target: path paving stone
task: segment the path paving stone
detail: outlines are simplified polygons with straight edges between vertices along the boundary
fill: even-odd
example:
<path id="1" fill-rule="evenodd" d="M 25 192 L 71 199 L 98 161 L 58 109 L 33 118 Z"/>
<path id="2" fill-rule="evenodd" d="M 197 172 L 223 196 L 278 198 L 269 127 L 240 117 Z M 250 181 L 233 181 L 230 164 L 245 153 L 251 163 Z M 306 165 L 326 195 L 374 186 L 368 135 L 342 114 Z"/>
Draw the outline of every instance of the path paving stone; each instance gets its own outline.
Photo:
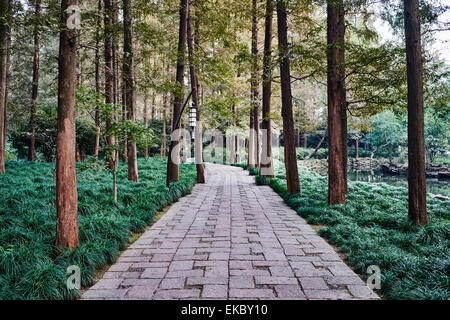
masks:
<path id="1" fill-rule="evenodd" d="M 195 186 L 192 193 L 177 202 L 148 230 L 123 253 L 98 282 L 83 294 L 82 299 L 320 299 L 380 299 L 345 263 L 327 242 L 316 234 L 306 222 L 285 204 L 281 198 L 268 186 L 256 186 L 254 178 L 240 168 L 206 163 L 207 184 Z"/>

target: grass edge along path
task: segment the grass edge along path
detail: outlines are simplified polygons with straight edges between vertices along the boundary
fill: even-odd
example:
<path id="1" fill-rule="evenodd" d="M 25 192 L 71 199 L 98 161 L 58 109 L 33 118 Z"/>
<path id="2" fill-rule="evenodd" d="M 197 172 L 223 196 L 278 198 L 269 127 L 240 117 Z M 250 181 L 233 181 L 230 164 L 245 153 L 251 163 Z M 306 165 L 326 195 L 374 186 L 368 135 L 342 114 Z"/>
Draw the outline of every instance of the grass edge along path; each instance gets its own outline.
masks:
<path id="1" fill-rule="evenodd" d="M 286 203 L 310 224 L 326 226 L 317 232 L 345 255 L 345 260 L 362 278 L 367 279 L 367 266 L 376 265 L 381 268 L 381 289 L 376 292 L 386 299 L 430 299 L 447 300 L 450 296 L 450 202 L 427 198 L 430 224 L 424 227 L 417 227 L 408 222 L 408 192 L 406 188 L 390 186 L 382 183 L 349 182 L 349 192 L 346 205 L 327 206 L 327 178 L 313 172 L 300 168 L 300 180 L 302 191 L 300 195 L 291 196 L 287 194 L 284 169 L 277 170 L 275 178 L 271 179 L 255 175 L 256 184 L 268 184 L 283 198 Z M 250 173 L 255 176 L 254 169 Z"/>
<path id="2" fill-rule="evenodd" d="M 156 213 L 185 195 L 191 192 L 196 180 L 195 164 L 180 165 L 180 182 L 172 185 L 169 190 L 165 185 L 166 160 L 156 157 L 148 160 L 139 160 L 140 183 L 134 183 L 127 180 L 127 164 L 121 163 L 118 170 L 118 200 L 115 204 L 112 198 L 112 180 L 111 173 L 103 169 L 94 169 L 87 164 L 77 165 L 77 179 L 78 185 L 80 246 L 76 251 L 64 250 L 58 253 L 54 246 L 55 228 L 56 224 L 55 193 L 52 164 L 42 163 L 13 162 L 7 163 L 7 174 L 0 177 L 0 274 L 0 299 L 75 299 L 79 297 L 79 290 L 68 290 L 66 286 L 67 275 L 66 270 L 69 265 L 79 265 L 81 272 L 81 287 L 86 288 L 93 284 L 96 275 L 103 267 L 116 261 L 119 252 L 127 247 L 133 234 L 140 233 L 152 222 Z"/>

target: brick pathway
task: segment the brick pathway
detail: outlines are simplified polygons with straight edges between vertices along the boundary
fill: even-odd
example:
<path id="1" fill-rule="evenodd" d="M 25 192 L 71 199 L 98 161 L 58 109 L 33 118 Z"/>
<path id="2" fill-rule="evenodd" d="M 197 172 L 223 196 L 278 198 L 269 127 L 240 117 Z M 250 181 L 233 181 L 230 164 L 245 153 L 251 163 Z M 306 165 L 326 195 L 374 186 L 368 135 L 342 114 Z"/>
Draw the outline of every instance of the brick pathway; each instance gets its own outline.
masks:
<path id="1" fill-rule="evenodd" d="M 254 178 L 240 168 L 211 164 L 206 164 L 207 184 L 195 186 L 192 193 L 173 205 L 168 212 L 121 255 L 117 263 L 110 267 L 101 280 L 83 294 L 83 299 L 293 299 L 374 299 L 378 298 L 321 237 L 317 235 L 307 223 L 292 210 L 284 204 L 282 199 L 268 186 L 256 186 Z"/>

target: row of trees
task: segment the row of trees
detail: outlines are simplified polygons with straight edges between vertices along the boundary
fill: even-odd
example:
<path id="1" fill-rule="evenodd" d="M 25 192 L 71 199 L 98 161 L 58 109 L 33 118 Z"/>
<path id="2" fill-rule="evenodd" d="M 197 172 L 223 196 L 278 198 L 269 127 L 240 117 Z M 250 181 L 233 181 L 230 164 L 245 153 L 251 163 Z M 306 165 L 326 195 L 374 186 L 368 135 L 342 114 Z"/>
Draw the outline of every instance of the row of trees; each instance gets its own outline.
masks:
<path id="1" fill-rule="evenodd" d="M 364 1 L 346 2 L 342 0 L 330 0 L 326 2 L 327 12 L 327 50 L 328 126 L 328 197 L 330 205 L 345 204 L 345 196 L 348 191 L 347 181 L 348 145 L 347 147 L 348 125 L 347 115 L 350 103 L 347 98 L 347 88 L 346 81 L 349 75 L 346 71 L 346 13 L 352 8 L 362 8 L 368 4 Z M 419 9 L 418 1 L 404 0 L 404 27 L 406 43 L 406 58 L 408 118 L 408 144 L 409 166 L 415 170 L 409 170 L 409 214 L 411 221 L 420 225 L 427 224 L 425 177 L 423 69 Z M 300 192 L 295 146 L 290 63 L 291 49 L 288 42 L 287 11 L 288 1 L 278 0 L 276 4 L 278 23 L 278 39 L 281 87 L 284 151 L 284 156 L 288 193 L 294 194 Z M 258 134 L 259 122 L 259 111 L 257 72 L 257 1 L 252 1 L 252 47 L 251 104 L 248 166 L 260 167 Z M 272 2 L 267 0 L 266 7 L 265 38 L 263 76 L 263 126 L 270 129 L 270 122 L 267 124 L 267 115 L 270 111 L 270 86 L 271 78 L 269 66 L 271 60 Z M 351 71 L 351 73 L 361 72 L 361 67 Z M 271 137 L 268 133 L 266 138 L 269 146 Z"/>
<path id="2" fill-rule="evenodd" d="M 327 105 L 329 152 L 329 204 L 344 204 L 347 190 L 347 149 L 348 113 L 371 115 L 406 100 L 406 73 L 408 77 L 409 135 L 411 166 L 422 168 L 423 161 L 423 106 L 419 11 L 417 1 L 404 1 L 404 25 L 406 30 L 408 69 L 404 48 L 393 43 L 379 44 L 370 25 L 371 16 L 366 9 L 369 5 L 368 1 L 316 0 L 255 0 L 220 2 L 201 0 L 121 0 L 87 0 L 86 5 L 94 9 L 81 8 L 78 0 L 33 0 L 24 9 L 22 1 L 2 0 L 0 6 L 0 174 L 5 172 L 4 166 L 7 126 L 6 117 L 8 104 L 8 130 L 14 131 L 25 123 L 29 130 L 25 133 L 29 143 L 28 160 L 35 161 L 38 138 L 36 123 L 42 111 L 57 102 L 57 125 L 56 152 L 58 232 L 57 243 L 59 247 L 74 247 L 78 246 L 75 155 L 80 139 L 75 133 L 76 121 L 84 119 L 93 124 L 95 135 L 93 157 L 104 155 L 113 174 L 120 158 L 128 163 L 128 180 L 138 182 L 137 151 L 138 137 L 150 121 L 158 117 L 163 122 L 160 155 L 166 156 L 166 122 L 171 118 L 171 133 L 186 126 L 186 116 L 182 111 L 186 98 L 186 91 L 190 91 L 199 124 L 196 129 L 197 182 L 204 182 L 201 135 L 205 128 L 248 130 L 248 166 L 267 167 L 267 175 L 273 175 L 271 160 L 271 130 L 282 122 L 288 192 L 294 194 L 300 191 L 295 145 L 294 128 L 304 113 L 293 114 L 304 103 L 320 109 Z M 420 169 L 410 175 L 410 219 L 418 224 L 426 224 L 424 172 Z M 179 149 L 176 141 L 170 141 L 169 150 L 176 151 L 168 158 L 167 184 L 179 180 L 178 167 Z M 424 74 L 426 81 L 436 80 L 434 69 L 429 66 Z M 262 141 L 268 149 L 260 153 L 259 128 L 265 129 Z M 264 50 L 259 51 L 261 21 L 264 25 Z M 82 28 L 77 29 L 77 16 L 81 12 Z M 144 142 L 144 156 L 148 155 L 149 139 Z M 327 95 L 319 96 L 321 86 L 327 86 Z M 278 37 L 274 37 L 274 16 L 276 16 Z M 8 102 L 7 88 L 14 88 Z M 276 38 L 278 50 L 272 49 Z M 14 76 L 8 78 L 8 68 Z M 190 88 L 185 88 L 187 78 Z M 58 76 L 51 72 L 58 69 Z M 262 86 L 262 102 L 259 91 Z"/>

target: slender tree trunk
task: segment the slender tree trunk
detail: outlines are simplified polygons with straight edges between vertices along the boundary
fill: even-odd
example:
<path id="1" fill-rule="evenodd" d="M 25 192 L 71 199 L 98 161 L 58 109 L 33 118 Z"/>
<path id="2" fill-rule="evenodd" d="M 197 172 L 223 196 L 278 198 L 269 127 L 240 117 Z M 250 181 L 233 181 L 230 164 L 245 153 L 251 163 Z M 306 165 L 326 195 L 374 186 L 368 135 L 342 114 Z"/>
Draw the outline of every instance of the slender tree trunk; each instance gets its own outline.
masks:
<path id="1" fill-rule="evenodd" d="M 408 103 L 408 160 L 409 208 L 409 219 L 414 223 L 418 225 L 424 225 L 428 224 L 428 220 L 426 204 L 426 183 L 425 160 L 424 131 L 424 113 L 423 90 L 423 64 L 421 48 L 421 37 L 419 13 L 419 0 L 404 0 L 404 8 L 407 63 Z"/>
<path id="2" fill-rule="evenodd" d="M 343 0 L 339 0 L 339 19 L 338 30 L 339 66 L 339 71 L 340 75 L 339 79 L 340 83 L 339 85 L 340 91 L 340 106 L 342 134 L 341 143 L 342 141 L 342 161 L 344 177 L 344 183 L 345 193 L 348 194 L 348 181 L 347 177 L 348 173 L 348 144 L 347 111 L 347 102 L 345 80 L 346 76 L 345 55 L 345 33 L 346 29 L 345 20 L 345 13 L 344 2 Z"/>
<path id="3" fill-rule="evenodd" d="M 355 142 L 355 159 L 358 160 L 359 158 L 359 139 L 357 138 Z"/>
<path id="4" fill-rule="evenodd" d="M 32 90 L 31 99 L 30 122 L 30 137 L 28 155 L 28 161 L 35 161 L 35 140 L 36 118 L 37 102 L 39 82 L 39 66 L 40 34 L 39 27 L 40 23 L 41 11 L 41 0 L 35 0 L 35 12 L 34 19 L 35 17 L 34 34 L 34 47 L 33 70 L 33 75 Z"/>
<path id="5" fill-rule="evenodd" d="M 152 123 L 155 119 L 156 109 L 156 95 L 154 92 L 152 95 L 152 100 L 151 117 L 151 118 Z"/>
<path id="6" fill-rule="evenodd" d="M 164 93 L 163 98 L 163 116 L 162 133 L 162 137 L 160 153 L 161 157 L 165 157 L 166 155 L 166 134 L 167 130 L 166 126 L 167 120 L 167 99 L 168 101 L 167 95 L 168 94 Z"/>
<path id="7" fill-rule="evenodd" d="M 76 97 L 76 66 L 77 54 L 76 50 L 77 44 L 77 34 L 76 30 L 71 30 L 66 27 L 66 22 L 70 13 L 65 11 L 69 6 L 78 4 L 78 0 L 62 0 L 61 5 L 61 9 L 59 58 L 58 103 L 57 140 L 56 188 L 56 201 L 57 213 L 56 236 L 56 245 L 59 249 L 63 247 L 74 248 L 79 247 L 78 230 L 77 203 L 77 190 L 75 160 L 75 119 Z"/>
<path id="8" fill-rule="evenodd" d="M 252 0 L 252 29 L 251 46 L 252 60 L 251 83 L 251 104 L 252 104 L 250 120 L 249 161 L 249 166 L 254 166 L 259 167 L 260 163 L 259 142 L 259 105 L 258 74 L 258 7 L 257 0 Z M 250 158 L 250 152 L 252 156 Z"/>
<path id="9" fill-rule="evenodd" d="M 307 146 L 308 137 L 307 133 L 305 133 L 303 134 L 304 140 L 304 147 L 306 150 Z"/>
<path id="10" fill-rule="evenodd" d="M 122 83 L 121 92 L 122 90 L 122 120 L 126 120 L 127 118 L 127 109 L 126 104 L 127 96 L 125 88 L 125 83 Z M 123 146 L 122 153 L 122 161 L 126 163 L 127 161 L 128 163 L 128 153 L 127 134 L 125 131 L 124 136 Z"/>
<path id="11" fill-rule="evenodd" d="M 270 113 L 271 113 L 271 98 L 272 90 L 271 86 L 272 82 L 272 38 L 274 1 L 272 0 L 266 0 L 265 30 L 264 51 L 263 67 L 262 88 L 262 127 L 264 136 L 263 141 L 263 148 L 261 166 L 261 175 L 270 176 L 274 175 L 272 156 L 272 137 Z"/>
<path id="12" fill-rule="evenodd" d="M 96 41 L 95 64 L 95 86 L 97 95 L 99 96 L 101 95 L 100 72 L 100 46 L 101 34 L 100 34 L 102 26 L 101 21 L 101 17 L 103 9 L 103 0 L 98 0 L 98 13 L 96 31 Z M 98 158 L 100 145 L 101 124 L 100 121 L 100 107 L 97 105 L 95 108 L 95 118 L 96 134 L 94 150 L 94 156 Z"/>
<path id="13" fill-rule="evenodd" d="M 145 94 L 144 99 L 144 125 L 147 129 L 149 121 L 148 120 L 148 96 L 149 95 Z M 145 145 L 144 156 L 147 161 L 149 156 L 148 144 Z M 152 120 L 153 122 L 153 119 Z"/>
<path id="14" fill-rule="evenodd" d="M 132 18 L 131 5 L 131 0 L 123 0 L 124 44 L 123 69 L 123 79 L 126 96 L 127 118 L 131 121 L 135 121 L 136 106 L 135 95 L 135 90 L 133 64 L 133 47 L 132 43 L 133 39 Z M 136 141 L 134 137 L 130 136 L 127 142 L 128 162 L 128 180 L 131 181 L 138 182 L 137 151 Z"/>
<path id="15" fill-rule="evenodd" d="M 300 193 L 300 189 L 295 144 L 293 115 L 292 104 L 291 81 L 290 70 L 290 63 L 287 30 L 288 32 L 287 22 L 286 3 L 282 0 L 277 0 L 278 34 L 279 49 L 281 58 L 280 65 L 281 86 L 282 104 L 283 131 L 284 139 L 284 154 L 286 171 L 287 189 L 289 194 L 295 194 Z"/>
<path id="16" fill-rule="evenodd" d="M 5 105 L 4 112 L 4 116 L 3 137 L 3 145 L 6 149 L 7 126 L 7 112 L 8 98 L 8 94 L 9 80 L 11 75 L 9 71 L 10 59 L 11 37 L 11 30 L 9 26 L 8 25 L 7 32 L 7 61 L 6 86 L 4 98 L 5 98 L 4 107 Z M 10 23 L 13 23 L 12 16 L 13 0 L 8 0 L 11 15 L 10 19 Z"/>
<path id="17" fill-rule="evenodd" d="M 195 160 L 197 172 L 197 183 L 205 183 L 205 177 L 203 164 L 202 135 L 201 117 L 200 113 L 199 102 L 198 81 L 196 71 L 194 47 L 194 43 L 192 31 L 192 21 L 191 10 L 189 10 L 187 20 L 187 35 L 188 51 L 190 74 L 191 85 L 192 95 L 192 102 L 195 107 L 196 111 L 196 126 L 194 130 L 195 134 L 194 140 L 195 142 Z M 196 18 L 198 19 L 198 15 Z"/>
<path id="18" fill-rule="evenodd" d="M 340 68 L 339 63 L 340 59 L 339 38 L 339 29 L 340 11 L 339 7 L 334 0 L 328 0 L 327 5 L 327 36 L 328 50 L 327 54 L 328 70 L 327 83 L 328 81 L 328 129 L 329 141 L 328 164 L 328 201 L 330 205 L 341 204 L 345 204 L 345 176 L 343 160 L 343 146 L 342 142 L 343 132 L 341 114 L 341 93 L 340 86 L 342 82 L 340 80 Z"/>
<path id="19" fill-rule="evenodd" d="M 9 17 L 11 14 L 11 5 L 7 0 L 2 0 L 0 3 L 0 24 L 0 174 L 5 174 L 5 160 L 6 138 L 6 128 L 7 122 L 6 118 L 7 98 L 8 77 L 9 67 L 9 39 Z"/>
<path id="20" fill-rule="evenodd" d="M 184 81 L 185 59 L 185 52 L 187 32 L 187 13 L 189 9 L 189 0 L 180 0 L 180 12 L 179 37 L 177 55 L 176 85 L 176 89 L 174 93 L 174 101 L 172 125 L 172 133 L 181 127 L 179 122 L 177 125 L 177 121 L 181 114 L 184 97 Z M 180 155 L 179 151 L 173 152 L 176 147 L 180 141 L 172 141 L 172 139 L 179 140 L 178 137 L 172 137 L 170 144 L 170 152 L 168 156 L 167 179 L 167 186 L 169 186 L 171 182 L 179 182 L 179 163 Z"/>
<path id="21" fill-rule="evenodd" d="M 105 68 L 105 104 L 112 106 L 114 103 L 114 83 L 113 60 L 113 20 L 114 12 L 113 7 L 112 0 L 104 0 L 104 36 L 105 46 L 104 50 Z M 108 146 L 112 146 L 115 145 L 115 138 L 112 134 L 107 133 L 106 141 Z M 114 165 L 114 161 L 115 153 L 111 152 L 108 157 L 110 157 L 109 162 L 109 167 L 112 169 Z M 112 123 L 109 116 L 106 122 L 106 132 L 110 131 Z"/>

